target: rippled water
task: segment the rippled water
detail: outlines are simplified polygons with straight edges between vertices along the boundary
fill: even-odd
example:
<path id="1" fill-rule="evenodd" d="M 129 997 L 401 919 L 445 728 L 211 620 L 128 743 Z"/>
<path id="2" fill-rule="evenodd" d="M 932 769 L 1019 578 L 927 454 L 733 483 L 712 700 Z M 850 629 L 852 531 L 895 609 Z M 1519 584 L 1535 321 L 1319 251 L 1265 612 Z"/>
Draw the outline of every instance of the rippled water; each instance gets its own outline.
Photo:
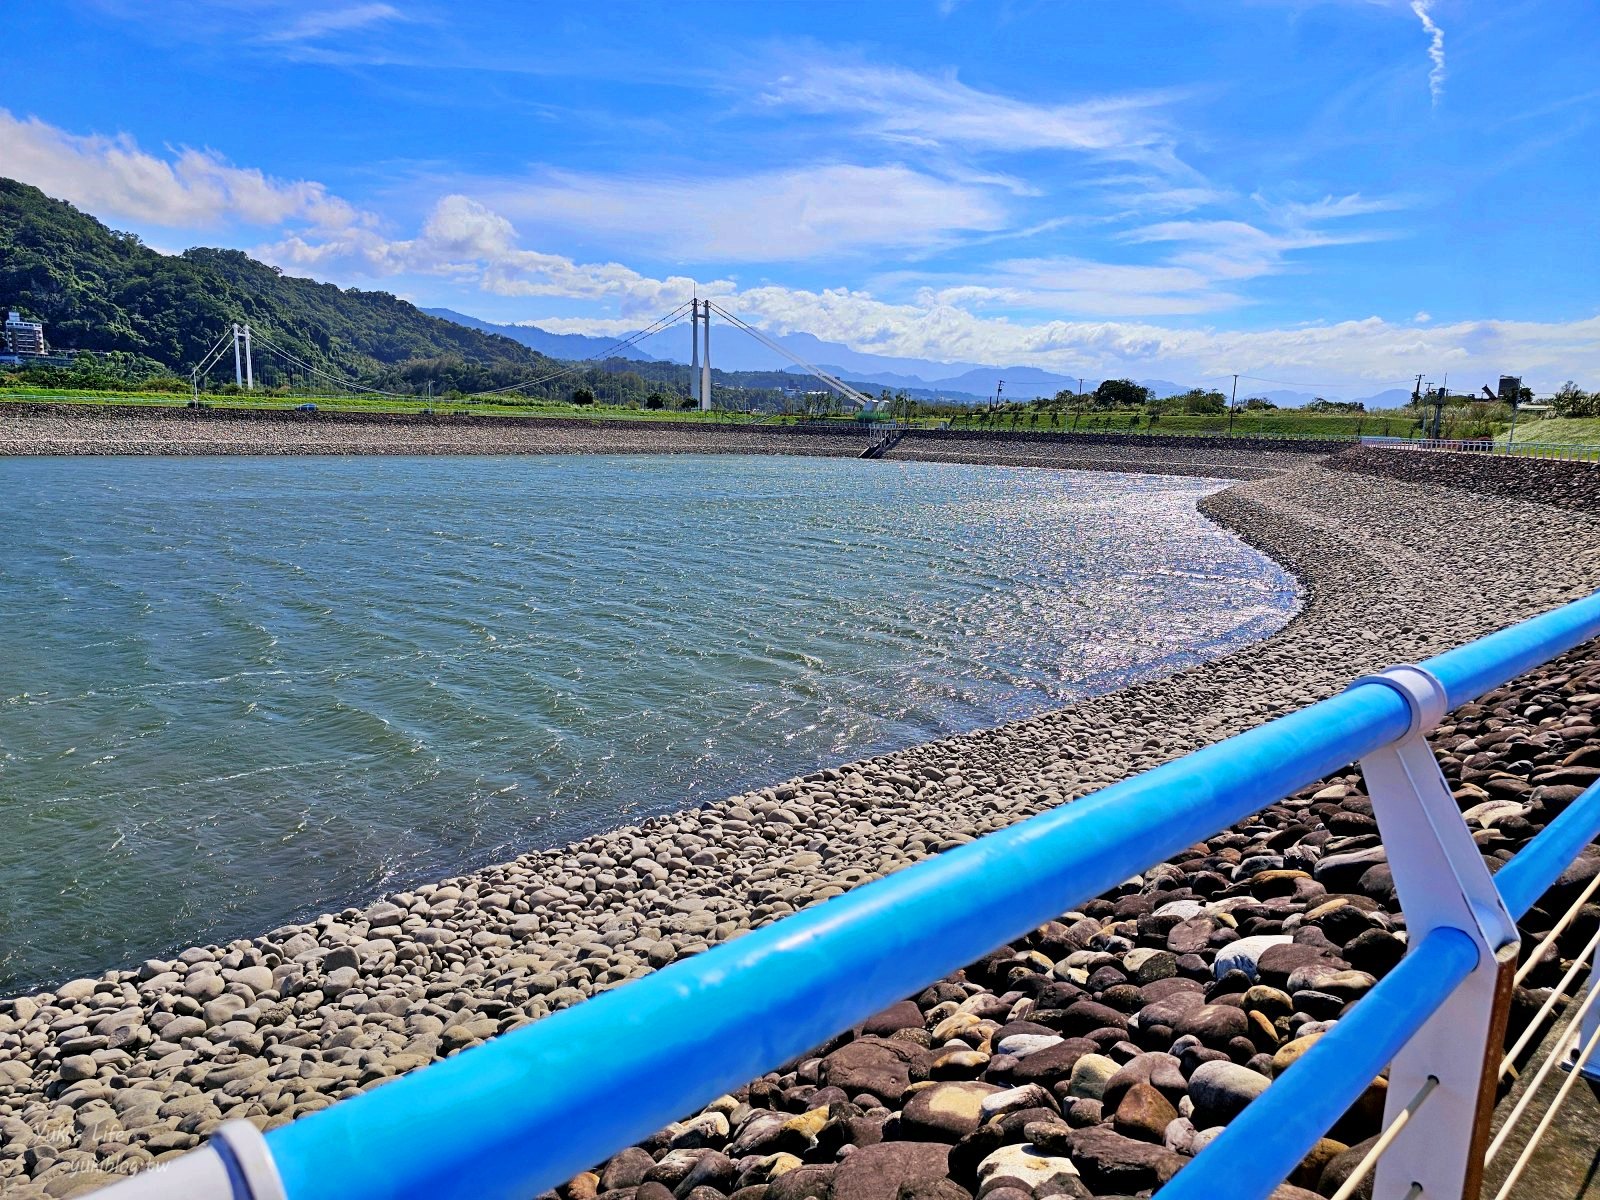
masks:
<path id="1" fill-rule="evenodd" d="M 0 531 L 0 986 L 16 987 L 107 967 L 200 941 L 248 934 L 425 880 L 863 754 L 1030 714 L 1209 656 L 1280 626 L 1296 601 L 1289 577 L 1194 512 L 1196 499 L 1219 484 L 1185 479 L 823 459 L 614 457 L 0 459 L 7 513 Z"/>

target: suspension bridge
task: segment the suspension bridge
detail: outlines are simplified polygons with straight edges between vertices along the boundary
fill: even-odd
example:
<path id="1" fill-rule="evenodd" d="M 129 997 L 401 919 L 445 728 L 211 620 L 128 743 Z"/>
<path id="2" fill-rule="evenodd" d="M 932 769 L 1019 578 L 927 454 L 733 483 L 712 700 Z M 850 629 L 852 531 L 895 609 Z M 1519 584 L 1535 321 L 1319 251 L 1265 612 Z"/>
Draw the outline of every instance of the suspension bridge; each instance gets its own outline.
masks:
<path id="1" fill-rule="evenodd" d="M 713 315 L 822 383 L 839 401 L 860 411 L 874 410 L 878 401 L 810 362 L 712 299 L 692 298 L 636 331 L 588 357 L 499 387 L 462 393 L 462 400 L 485 400 L 517 394 L 527 394 L 584 371 L 591 363 L 610 361 L 646 340 L 687 322 L 690 328 L 689 396 L 701 412 L 714 409 L 712 358 Z M 373 387 L 310 360 L 310 355 L 287 348 L 279 334 L 266 335 L 246 321 L 232 322 L 190 372 L 192 393 L 196 402 L 212 372 L 225 365 L 231 351 L 235 387 L 248 392 L 257 389 L 257 353 L 263 354 L 274 365 L 275 373 L 305 382 L 308 395 L 318 385 L 340 388 L 344 393 L 416 401 L 418 394 Z"/>

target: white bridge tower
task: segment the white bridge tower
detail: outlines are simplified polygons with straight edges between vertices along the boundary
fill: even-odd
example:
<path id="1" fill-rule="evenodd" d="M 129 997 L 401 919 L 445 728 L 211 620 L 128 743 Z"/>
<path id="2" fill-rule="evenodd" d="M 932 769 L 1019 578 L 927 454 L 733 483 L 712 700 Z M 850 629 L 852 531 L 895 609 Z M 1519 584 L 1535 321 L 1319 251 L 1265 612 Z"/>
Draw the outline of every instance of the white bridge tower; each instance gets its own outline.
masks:
<path id="1" fill-rule="evenodd" d="M 232 327 L 233 332 L 236 385 L 247 390 L 253 390 L 253 366 L 251 348 L 251 333 L 249 325 L 235 323 Z"/>
<path id="2" fill-rule="evenodd" d="M 709 411 L 712 406 L 711 361 L 711 300 L 701 301 L 696 298 L 691 300 L 691 394 L 697 400 L 700 411 Z"/>

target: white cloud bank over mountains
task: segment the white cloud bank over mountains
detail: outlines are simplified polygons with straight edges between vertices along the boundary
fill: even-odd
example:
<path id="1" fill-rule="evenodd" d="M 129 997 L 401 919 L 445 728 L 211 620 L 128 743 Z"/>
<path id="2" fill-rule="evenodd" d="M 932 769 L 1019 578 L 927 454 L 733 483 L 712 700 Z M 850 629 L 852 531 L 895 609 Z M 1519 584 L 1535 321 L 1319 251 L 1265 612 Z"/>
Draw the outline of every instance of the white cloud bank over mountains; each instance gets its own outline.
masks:
<path id="1" fill-rule="evenodd" d="M 774 261 L 806 256 L 820 239 L 832 249 L 898 251 L 909 227 L 923 241 L 1004 227 L 990 187 L 949 183 L 908 168 L 836 166 L 808 173 L 821 190 L 809 193 L 801 176 L 776 172 L 750 176 L 718 212 L 687 218 L 669 180 L 607 192 L 617 181 L 553 173 L 526 192 L 486 185 L 482 198 L 450 193 L 437 200 L 414 237 L 391 237 L 382 220 L 307 180 L 284 180 L 230 164 L 215 152 L 180 147 L 158 156 L 126 137 L 81 136 L 0 109 L 0 170 L 115 223 L 230 236 L 281 267 L 327 280 L 398 287 L 429 302 L 429 279 L 495 296 L 560 301 L 558 309 L 589 306 L 593 315 L 553 316 L 534 308 L 525 319 L 553 331 L 610 334 L 632 331 L 689 297 L 695 287 L 772 333 L 805 332 L 873 355 L 1039 367 L 1083 376 L 1154 375 L 1199 383 L 1238 371 L 1338 395 L 1408 383 L 1416 371 L 1449 375 L 1469 388 L 1514 370 L 1545 390 L 1566 378 L 1600 378 L 1600 315 L 1565 323 L 1500 320 L 1402 323 L 1372 317 L 1271 329 L 1166 326 L 1151 317 L 1213 313 L 1240 303 L 1232 286 L 1279 269 L 1291 252 L 1377 235 L 1340 230 L 1343 218 L 1387 210 L 1395 201 L 1349 196 L 1307 205 L 1273 205 L 1257 196 L 1263 222 L 1175 219 L 1136 226 L 1111 240 L 1171 249 L 1160 263 L 1106 263 L 1066 257 L 1005 258 L 979 278 L 908 270 L 862 287 L 798 288 L 770 282 L 748 287 L 729 275 L 696 284 L 685 274 L 650 275 L 618 262 L 585 262 L 525 245 L 514 222 L 520 212 L 606 235 L 645 211 L 686 239 L 701 232 L 704 262 L 745 260 L 759 241 Z M 1063 111 L 1049 136 L 1095 143 L 1097 115 Z M 1003 111 L 965 136 L 1014 137 Z M 1168 149 L 1152 132 L 1134 154 L 1165 162 Z M 883 118 L 884 137 L 918 136 L 913 122 Z M 943 128 L 966 129 L 963 121 L 935 113 Z"/>

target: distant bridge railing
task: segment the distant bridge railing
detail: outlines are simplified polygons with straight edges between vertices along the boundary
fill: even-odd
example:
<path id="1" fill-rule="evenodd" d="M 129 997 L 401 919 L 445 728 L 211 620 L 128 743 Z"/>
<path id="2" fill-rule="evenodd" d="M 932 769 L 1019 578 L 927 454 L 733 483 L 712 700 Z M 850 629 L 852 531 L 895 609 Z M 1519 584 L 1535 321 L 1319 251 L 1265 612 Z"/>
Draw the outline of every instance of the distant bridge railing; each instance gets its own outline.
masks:
<path id="1" fill-rule="evenodd" d="M 243 1120 L 222 1125 L 206 1146 L 101 1192 L 109 1200 L 180 1196 L 206 1200 L 341 1200 L 409 1197 L 529 1200 L 949 973 L 1353 761 L 1361 763 L 1408 929 L 1409 953 L 1162 1190 L 1161 1200 L 1265 1198 L 1387 1066 L 1386 1130 L 1356 1180 L 1375 1164 L 1377 1197 L 1476 1197 L 1496 1084 L 1528 1039 L 1501 1058 L 1520 941 L 1516 922 L 1600 831 L 1600 784 L 1590 788 L 1491 878 L 1424 735 L 1448 712 L 1600 635 L 1600 592 L 1423 662 L 1359 680 L 1338 695 L 924 861 L 265 1134 Z M 1584 1045 L 1561 1094 L 1585 1074 L 1600 1022 L 1586 1020 Z M 1533 952 L 1523 973 L 1553 944 L 1555 933 Z"/>
<path id="2" fill-rule="evenodd" d="M 1410 439 L 1390 437 L 1361 437 L 1361 444 L 1368 447 L 1405 449 L 1425 451 L 1473 453 L 1558 461 L 1585 462 L 1591 463 L 1600 462 L 1600 446 L 1564 443 L 1498 443 L 1492 439 Z"/>

